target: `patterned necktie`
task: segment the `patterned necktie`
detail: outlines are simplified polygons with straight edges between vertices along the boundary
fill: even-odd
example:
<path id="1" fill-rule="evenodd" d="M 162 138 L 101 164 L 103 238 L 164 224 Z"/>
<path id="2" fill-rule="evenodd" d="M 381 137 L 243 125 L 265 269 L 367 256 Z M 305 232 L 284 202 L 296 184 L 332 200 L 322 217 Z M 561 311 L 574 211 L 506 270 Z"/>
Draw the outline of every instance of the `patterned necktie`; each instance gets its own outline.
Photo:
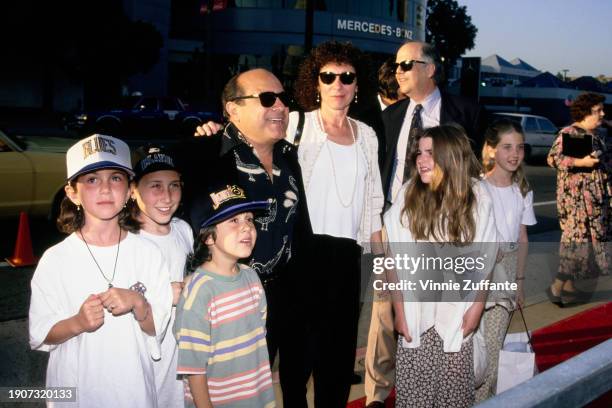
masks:
<path id="1" fill-rule="evenodd" d="M 423 130 L 423 126 L 421 117 L 422 105 L 417 103 L 414 110 L 410 128 L 406 151 L 404 168 L 403 183 L 407 181 L 410 176 L 410 164 L 409 166 L 411 148 L 418 134 Z"/>

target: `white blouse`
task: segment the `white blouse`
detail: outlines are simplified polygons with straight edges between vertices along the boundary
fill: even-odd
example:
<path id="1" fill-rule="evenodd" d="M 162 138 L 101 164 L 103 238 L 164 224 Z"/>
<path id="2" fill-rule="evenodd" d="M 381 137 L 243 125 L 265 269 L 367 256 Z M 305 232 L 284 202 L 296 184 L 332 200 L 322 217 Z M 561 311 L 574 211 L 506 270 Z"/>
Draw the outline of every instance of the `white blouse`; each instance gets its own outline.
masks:
<path id="1" fill-rule="evenodd" d="M 352 123 L 357 125 L 356 139 L 359 147 L 365 158 L 366 169 L 364 189 L 361 195 L 356 193 L 351 208 L 357 208 L 355 202 L 361 200 L 360 206 L 359 227 L 357 237 L 357 243 L 362 246 L 368 247 L 372 233 L 382 230 L 381 215 L 384 203 L 380 172 L 378 164 L 378 142 L 374 130 L 362 122 L 350 118 Z M 315 191 L 320 188 L 320 184 L 326 185 L 335 192 L 333 175 L 329 173 L 323 177 L 314 173 L 316 165 L 327 140 L 327 135 L 321 127 L 318 121 L 318 110 L 305 113 L 304 127 L 298 150 L 298 158 L 306 191 L 309 211 L 316 206 L 322 211 L 326 211 L 325 203 L 319 202 L 316 198 L 310 199 L 308 191 Z M 299 117 L 298 112 L 291 112 L 289 116 L 289 123 L 286 140 L 293 143 Z M 338 177 L 339 187 L 342 183 L 341 192 L 350 187 L 351 183 Z M 351 200 L 347 197 L 342 197 L 342 201 L 346 204 Z M 313 222 L 313 230 L 316 222 Z"/>
<path id="2" fill-rule="evenodd" d="M 404 301 L 404 308 L 408 329 L 412 338 L 410 342 L 403 338 L 402 346 L 408 348 L 415 348 L 420 346 L 420 336 L 433 326 L 443 341 L 444 352 L 459 352 L 464 339 L 462 327 L 464 314 L 474 302 L 467 300 L 463 302 L 432 302 Z M 491 272 L 495 264 L 497 251 L 497 236 L 491 198 L 479 183 L 475 182 L 473 188 L 477 201 L 477 205 L 475 209 L 476 231 L 473 245 L 466 247 L 465 251 L 472 251 L 476 249 L 485 258 L 484 267 L 479 271 L 485 276 Z M 403 252 L 409 251 L 415 245 L 397 245 L 397 243 L 412 243 L 417 242 L 407 227 L 408 223 L 405 215 L 400 217 L 404 204 L 405 191 L 408 186 L 407 182 L 399 192 L 396 200 L 384 216 L 384 222 L 390 246 L 392 252 L 397 252 L 392 248 L 401 248 Z M 452 247 L 455 253 L 462 252 L 462 248 Z M 420 253 L 406 254 L 412 257 L 419 257 Z M 404 253 L 392 253 L 388 256 L 404 255 Z M 398 279 L 402 279 L 398 270 Z M 406 301 L 406 290 L 404 296 Z"/>
<path id="3" fill-rule="evenodd" d="M 361 198 L 365 196 L 365 190 L 367 179 L 367 160 L 358 142 L 351 145 L 341 145 L 326 139 L 312 170 L 311 182 L 306 192 L 310 220 L 314 233 L 358 240 L 358 235 L 364 204 Z"/>

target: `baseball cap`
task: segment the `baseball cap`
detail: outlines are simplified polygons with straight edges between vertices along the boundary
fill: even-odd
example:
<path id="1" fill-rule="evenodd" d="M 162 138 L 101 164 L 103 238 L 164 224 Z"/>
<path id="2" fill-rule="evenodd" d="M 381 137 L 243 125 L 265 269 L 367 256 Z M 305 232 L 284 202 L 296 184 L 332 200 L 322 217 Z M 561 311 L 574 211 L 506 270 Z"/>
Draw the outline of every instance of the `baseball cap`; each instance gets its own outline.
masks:
<path id="1" fill-rule="evenodd" d="M 165 170 L 173 170 L 179 172 L 175 164 L 174 158 L 165 151 L 163 147 L 157 146 L 149 146 L 146 150 L 146 156 L 141 159 L 134 167 L 135 176 L 135 180 L 139 180 L 145 175 L 153 172 Z"/>
<path id="2" fill-rule="evenodd" d="M 191 213 L 192 226 L 195 231 L 217 224 L 228 219 L 237 214 L 248 211 L 265 210 L 270 206 L 267 201 L 249 201 L 243 189 L 236 185 L 227 185 L 222 188 L 214 190 L 207 195 L 201 195 L 195 198 L 192 206 Z"/>
<path id="3" fill-rule="evenodd" d="M 121 140 L 111 136 L 99 134 L 94 134 L 79 141 L 70 147 L 66 154 L 67 176 L 67 180 L 72 180 L 82 174 L 101 169 L 112 168 L 120 169 L 126 171 L 130 176 L 134 176 L 131 164 L 130 150 L 127 144 Z"/>

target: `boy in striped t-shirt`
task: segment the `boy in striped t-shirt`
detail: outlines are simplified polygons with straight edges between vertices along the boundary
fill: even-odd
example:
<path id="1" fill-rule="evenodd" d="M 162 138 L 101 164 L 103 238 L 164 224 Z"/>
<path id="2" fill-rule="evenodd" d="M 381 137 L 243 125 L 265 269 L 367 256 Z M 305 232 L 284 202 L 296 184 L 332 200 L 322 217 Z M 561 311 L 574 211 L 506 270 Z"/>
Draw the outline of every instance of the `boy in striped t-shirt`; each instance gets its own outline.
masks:
<path id="1" fill-rule="evenodd" d="M 190 268 L 195 271 L 186 285 L 178 304 L 174 329 L 179 349 L 177 373 L 187 376 L 190 391 L 187 395 L 187 405 L 199 407 L 275 407 L 275 400 L 265 336 L 266 302 L 264 290 L 255 271 L 237 262 L 250 256 L 256 240 L 253 211 L 266 209 L 269 203 L 248 201 L 242 189 L 237 186 L 227 186 L 221 190 L 195 200 L 191 214 L 194 228 L 199 232 L 190 261 Z"/>

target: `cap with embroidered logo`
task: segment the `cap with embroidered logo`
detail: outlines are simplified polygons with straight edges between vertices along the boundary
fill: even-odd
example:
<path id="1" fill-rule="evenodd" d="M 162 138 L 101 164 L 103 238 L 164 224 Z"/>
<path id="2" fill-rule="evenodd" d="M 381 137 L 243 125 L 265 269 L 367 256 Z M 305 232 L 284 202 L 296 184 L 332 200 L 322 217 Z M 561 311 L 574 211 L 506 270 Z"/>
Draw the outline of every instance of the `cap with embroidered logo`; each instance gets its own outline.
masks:
<path id="1" fill-rule="evenodd" d="M 270 204 L 266 201 L 249 201 L 243 189 L 236 185 L 226 185 L 224 188 L 213 190 L 207 195 L 201 195 L 194 200 L 191 212 L 192 228 L 196 231 L 221 222 L 226 220 L 237 214 L 249 211 L 267 210 Z"/>
<path id="2" fill-rule="evenodd" d="M 79 141 L 69 148 L 66 154 L 67 176 L 67 180 L 72 180 L 80 175 L 101 169 L 112 168 L 123 170 L 133 177 L 134 173 L 132 169 L 130 151 L 129 147 L 126 143 L 119 139 L 108 135 L 95 134 Z"/>
<path id="3" fill-rule="evenodd" d="M 146 150 L 147 154 L 134 166 L 135 180 L 137 181 L 147 174 L 158 171 L 167 170 L 173 170 L 181 173 L 176 166 L 174 158 L 165 151 L 163 147 L 157 146 L 149 146 Z"/>

